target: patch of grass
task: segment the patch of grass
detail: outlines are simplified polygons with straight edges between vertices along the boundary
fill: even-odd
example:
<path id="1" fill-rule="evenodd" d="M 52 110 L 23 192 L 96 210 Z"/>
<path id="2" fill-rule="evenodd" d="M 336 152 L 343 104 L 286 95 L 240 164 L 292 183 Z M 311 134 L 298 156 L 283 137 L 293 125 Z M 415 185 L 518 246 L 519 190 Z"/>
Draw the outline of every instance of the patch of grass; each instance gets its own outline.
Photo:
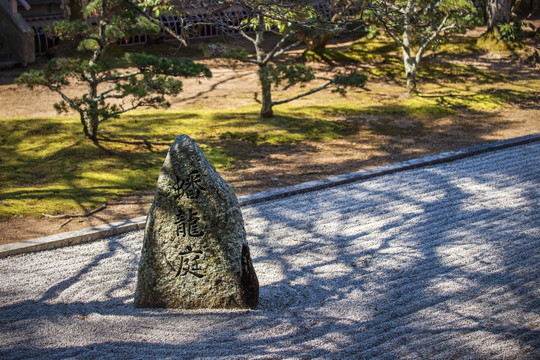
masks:
<path id="1" fill-rule="evenodd" d="M 393 64 L 400 61 L 397 55 L 398 46 L 393 41 L 387 40 L 373 40 L 362 39 L 353 43 L 348 49 L 344 50 L 325 48 L 321 51 L 313 51 L 307 50 L 303 53 L 306 60 L 318 62 L 324 61 L 332 63 L 345 63 L 349 62 L 363 64 Z"/>
<path id="2" fill-rule="evenodd" d="M 443 43 L 438 46 L 436 51 L 437 55 L 447 56 L 462 57 L 468 57 L 480 54 L 484 52 L 482 48 L 477 44 L 477 38 L 468 36 L 461 36 L 457 37 L 452 37 L 450 40 Z"/>
<path id="3" fill-rule="evenodd" d="M 427 60 L 420 63 L 418 78 L 422 81 L 427 81 L 435 83 L 440 82 L 463 83 L 470 82 L 474 84 L 488 84 L 512 80 L 513 77 L 508 75 L 492 71 L 482 70 L 471 65 L 451 63 L 449 62 L 429 61 Z"/>
<path id="4" fill-rule="evenodd" d="M 443 82 L 427 86 L 419 96 L 408 97 L 404 94 L 396 96 L 384 96 L 384 94 L 374 94 L 366 93 L 352 101 L 335 102 L 330 105 L 305 107 L 302 111 L 309 112 L 312 117 L 321 118 L 332 116 L 372 115 L 384 117 L 419 119 L 436 119 L 447 116 L 455 116 L 459 111 L 486 112 L 497 111 L 507 105 L 517 105 L 530 108 L 539 108 L 538 101 L 540 94 L 540 80 L 530 80 L 517 84 L 506 81 L 505 76 L 495 77 L 494 82 L 479 83 L 474 80 L 465 80 L 461 83 L 449 83 Z"/>
<path id="5" fill-rule="evenodd" d="M 392 40 L 384 39 L 362 39 L 353 43 L 347 50 L 339 51 L 334 51 L 340 53 L 341 57 L 347 60 L 342 62 L 355 62 L 361 65 L 368 66 L 367 71 L 372 77 L 379 78 L 392 78 L 403 75 L 403 67 L 401 59 L 398 55 L 399 48 Z M 339 57 L 334 56 L 334 61 L 339 62 Z"/>
<path id="6" fill-rule="evenodd" d="M 381 99 L 380 97 L 374 96 L 371 100 L 363 103 L 340 103 L 329 106 L 324 106 L 310 107 L 304 110 L 317 113 L 321 116 L 335 116 L 339 115 L 343 116 L 360 115 L 375 115 L 385 117 L 403 117 L 419 119 L 428 117 L 431 118 L 436 118 L 449 115 L 454 114 L 455 110 L 445 104 L 441 104 L 437 99 L 429 97 L 397 97 Z"/>
<path id="7" fill-rule="evenodd" d="M 425 132 L 424 124 L 422 122 L 418 121 L 412 123 L 402 124 L 396 122 L 394 118 L 381 118 L 376 121 L 372 123 L 369 132 L 373 134 L 389 136 L 396 136 L 400 135 L 409 136 L 422 136 Z"/>
<path id="8" fill-rule="evenodd" d="M 400 61 L 399 57 L 397 56 L 399 48 L 393 41 L 384 39 L 380 40 L 374 39 L 370 40 L 366 39 L 361 39 L 351 45 L 349 49 L 345 53 L 350 57 L 361 63 L 380 64 L 393 64 Z"/>
<path id="9" fill-rule="evenodd" d="M 477 46 L 484 51 L 497 54 L 503 55 L 520 54 L 526 47 L 526 45 L 520 42 L 514 42 L 502 41 L 498 39 L 499 36 L 493 31 L 485 33 L 477 39 Z"/>
<path id="10" fill-rule="evenodd" d="M 379 40 L 362 39 L 352 44 L 349 49 L 339 52 L 347 62 L 353 61 L 359 64 L 374 65 L 366 69 L 367 73 L 371 75 L 372 79 L 392 79 L 405 82 L 405 77 L 402 60 L 399 53 L 400 49 L 392 40 L 383 38 Z M 471 65 L 457 64 L 446 61 L 433 60 L 427 54 L 421 62 L 417 78 L 422 82 L 456 82 L 465 83 L 469 81 L 482 84 L 505 81 L 509 81 L 513 77 L 496 72 L 479 69 Z M 455 37 L 440 45 L 435 52 L 437 59 L 445 56 L 462 57 L 473 56 L 485 52 L 484 48 L 478 44 L 482 41 L 472 37 L 461 36 Z M 515 50 L 522 45 L 504 43 L 504 46 Z"/>
<path id="11" fill-rule="evenodd" d="M 524 107 L 534 107 L 539 108 L 538 104 L 538 100 L 540 96 L 540 91 L 524 86 L 507 84 L 497 88 L 489 86 L 476 86 L 467 90 L 462 89 L 457 91 L 447 92 L 435 97 L 440 105 L 455 109 L 464 109 L 477 112 L 490 112 L 499 110 L 504 106 L 510 104 L 518 104 Z M 424 95 L 428 98 L 432 95 Z M 540 88 L 537 85 L 536 89 Z"/>
<path id="12" fill-rule="evenodd" d="M 436 83 L 440 84 L 451 83 L 460 83 L 465 85 L 472 84 L 491 84 L 501 82 L 515 80 L 514 76 L 503 74 L 498 72 L 480 69 L 472 65 L 460 64 L 445 61 L 433 60 L 426 57 L 421 61 L 418 72 L 417 77 L 420 84 L 429 83 Z M 405 74 L 401 60 L 397 58 L 393 63 L 383 64 L 366 70 L 371 76 L 371 80 L 384 79 L 391 79 L 400 83 L 405 83 Z"/>
<path id="13" fill-rule="evenodd" d="M 281 107 L 276 110 L 276 116 L 270 119 L 260 120 L 254 112 L 249 116 L 243 115 L 241 130 L 237 131 L 227 131 L 221 134 L 220 138 L 227 141 L 234 140 L 248 142 L 255 144 L 276 144 L 291 143 L 308 140 L 323 141 L 339 138 L 354 131 L 350 124 L 340 121 L 313 116 L 309 112 L 299 111 L 297 107 Z M 233 114 L 220 114 L 219 118 L 224 119 L 237 116 Z M 245 131 L 247 127 L 256 129 L 252 131 Z"/>
<path id="14" fill-rule="evenodd" d="M 0 219 L 18 215 L 31 215 L 82 212 L 98 207 L 108 200 L 133 191 L 153 188 L 169 146 L 180 133 L 188 134 L 197 141 L 213 165 L 218 169 L 231 169 L 242 154 L 228 151 L 230 144 L 238 141 L 248 143 L 247 150 L 261 144 L 278 144 L 309 140 L 323 141 L 346 135 L 351 129 L 348 123 L 334 119 L 313 118 L 296 110 L 294 116 L 278 111 L 275 118 L 268 120 L 259 120 L 257 108 L 250 108 L 238 112 L 229 110 L 211 111 L 164 111 L 138 112 L 102 124 L 99 148 L 83 137 L 80 123 L 77 118 L 64 117 L 36 119 L 1 119 L 0 142 Z"/>
<path id="15" fill-rule="evenodd" d="M 151 174 L 159 170 L 160 165 L 156 155 L 129 148 L 110 154 L 96 147 L 78 135 L 81 130 L 78 121 L 68 118 L 52 118 L 48 119 L 1 119 L 3 125 L 0 131 L 0 151 L 2 155 L 0 163 L 0 206 L 0 218 L 21 214 L 55 213 L 79 209 L 90 209 L 102 204 L 108 199 L 126 192 L 146 188 L 155 182 L 155 178 Z"/>

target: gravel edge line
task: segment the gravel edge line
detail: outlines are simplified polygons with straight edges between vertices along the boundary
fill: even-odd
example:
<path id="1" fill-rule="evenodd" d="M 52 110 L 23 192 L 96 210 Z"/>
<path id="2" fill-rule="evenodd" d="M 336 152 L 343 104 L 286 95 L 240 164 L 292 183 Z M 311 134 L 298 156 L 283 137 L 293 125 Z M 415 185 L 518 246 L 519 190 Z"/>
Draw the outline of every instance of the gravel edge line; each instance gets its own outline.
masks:
<path id="1" fill-rule="evenodd" d="M 238 197 L 240 206 L 244 206 L 268 201 L 332 187 L 407 170 L 449 162 L 489 152 L 540 141 L 540 132 L 529 135 L 475 146 L 456 151 L 448 152 L 406 161 L 375 168 L 302 183 L 295 185 Z M 0 245 L 0 258 L 23 253 L 52 249 L 60 247 L 78 244 L 144 228 L 146 221 L 146 216 L 141 217 L 53 235 L 31 239 L 11 244 Z"/>

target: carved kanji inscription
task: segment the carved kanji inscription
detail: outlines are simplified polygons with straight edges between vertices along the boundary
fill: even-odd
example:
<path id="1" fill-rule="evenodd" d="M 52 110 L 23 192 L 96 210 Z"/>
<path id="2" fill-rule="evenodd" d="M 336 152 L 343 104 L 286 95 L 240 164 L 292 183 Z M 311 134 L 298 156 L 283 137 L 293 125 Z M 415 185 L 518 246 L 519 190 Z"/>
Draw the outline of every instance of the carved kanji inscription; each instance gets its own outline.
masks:
<path id="1" fill-rule="evenodd" d="M 175 219 L 176 230 L 177 236 L 184 238 L 188 236 L 191 237 L 200 237 L 204 235 L 204 231 L 202 230 L 201 223 L 199 223 L 200 219 L 198 212 L 191 209 L 185 211 L 182 209 L 178 209 Z"/>
<path id="2" fill-rule="evenodd" d="M 177 193 L 176 198 L 180 198 L 184 196 L 190 199 L 195 199 L 199 197 L 202 191 L 206 190 L 202 183 L 200 172 L 196 170 L 192 170 L 187 177 L 181 179 L 177 179 L 176 189 Z"/>
<path id="3" fill-rule="evenodd" d="M 191 246 L 187 246 L 185 250 L 178 252 L 178 258 L 172 261 L 167 260 L 168 265 L 170 266 L 171 270 L 175 272 L 175 278 L 187 276 L 189 274 L 198 278 L 202 278 L 205 276 L 203 266 L 202 268 L 201 259 L 204 253 L 200 250 L 193 250 Z"/>

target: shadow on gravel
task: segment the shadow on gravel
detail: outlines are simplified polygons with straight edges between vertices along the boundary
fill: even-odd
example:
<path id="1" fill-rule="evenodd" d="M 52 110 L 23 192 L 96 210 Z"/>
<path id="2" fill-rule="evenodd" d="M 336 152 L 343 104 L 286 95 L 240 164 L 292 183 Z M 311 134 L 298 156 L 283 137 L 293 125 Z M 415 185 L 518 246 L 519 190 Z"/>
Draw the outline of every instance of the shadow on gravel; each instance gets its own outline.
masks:
<path id="1" fill-rule="evenodd" d="M 540 257 L 538 231 L 540 227 L 538 154 L 529 154 L 520 149 L 498 152 L 500 158 L 491 154 L 465 159 L 448 164 L 401 172 L 358 183 L 269 202 L 244 208 L 247 229 L 255 266 L 262 284 L 260 304 L 255 311 L 191 311 L 134 309 L 131 295 L 116 297 L 115 291 L 133 287 L 140 244 L 124 244 L 121 237 L 109 239 L 109 251 L 93 258 L 75 275 L 47 289 L 39 300 L 0 306 L 0 330 L 5 334 L 16 333 L 25 325 L 27 340 L 16 346 L 0 347 L 0 358 L 204 358 L 213 356 L 236 358 L 386 358 L 532 358 L 539 355 L 540 335 L 537 325 L 540 301 L 536 295 L 540 279 L 538 268 Z M 122 252 L 129 254 L 123 277 L 109 288 L 106 301 L 54 303 L 55 299 L 68 288 L 80 285 L 81 279 Z M 47 342 L 37 326 L 59 322 L 72 329 L 87 330 L 79 336 L 88 345 L 38 345 Z M 102 323 L 73 326 L 75 316 L 101 315 Z"/>

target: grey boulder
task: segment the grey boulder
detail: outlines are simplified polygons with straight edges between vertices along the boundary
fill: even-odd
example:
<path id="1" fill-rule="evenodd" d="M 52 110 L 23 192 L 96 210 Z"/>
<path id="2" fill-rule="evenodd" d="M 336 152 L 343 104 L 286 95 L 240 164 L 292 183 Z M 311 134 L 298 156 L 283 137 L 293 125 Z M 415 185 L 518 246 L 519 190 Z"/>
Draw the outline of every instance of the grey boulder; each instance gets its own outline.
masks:
<path id="1" fill-rule="evenodd" d="M 195 308 L 254 308 L 258 305 L 259 286 L 247 244 L 242 215 L 236 196 L 210 163 L 198 145 L 188 135 L 180 135 L 171 146 L 158 178 L 156 196 L 147 218 L 141 260 L 139 266 L 135 302 L 136 307 Z"/>

